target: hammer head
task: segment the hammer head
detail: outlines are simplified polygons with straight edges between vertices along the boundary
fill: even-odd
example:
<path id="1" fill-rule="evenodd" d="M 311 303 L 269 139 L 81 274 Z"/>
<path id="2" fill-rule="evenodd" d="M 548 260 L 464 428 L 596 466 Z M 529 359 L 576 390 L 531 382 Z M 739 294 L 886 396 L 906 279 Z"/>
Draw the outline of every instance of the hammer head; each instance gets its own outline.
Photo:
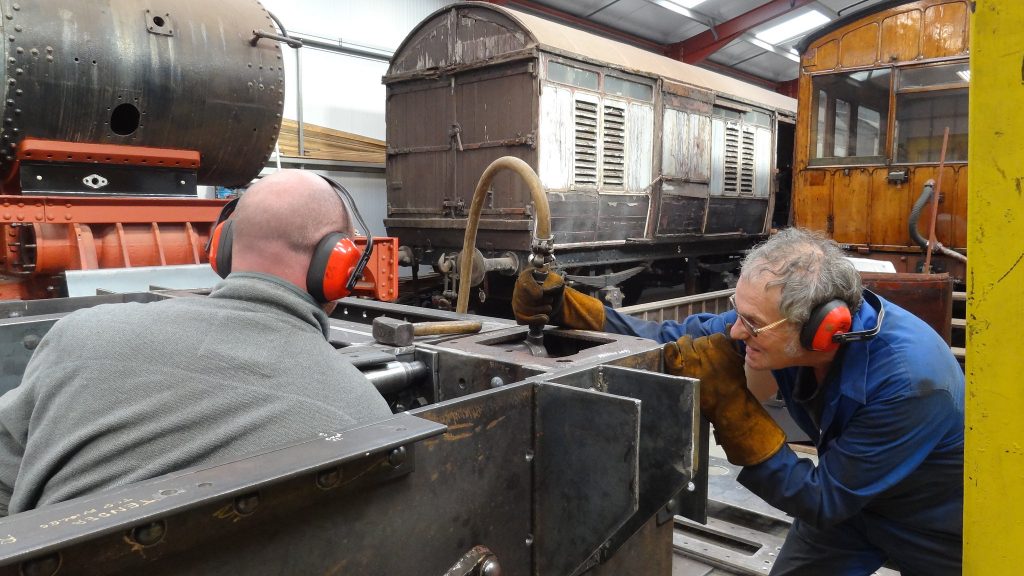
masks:
<path id="1" fill-rule="evenodd" d="M 372 327 L 372 335 L 375 341 L 382 344 L 399 347 L 412 345 L 414 337 L 414 328 L 413 324 L 409 322 L 386 317 L 378 317 L 373 320 Z"/>

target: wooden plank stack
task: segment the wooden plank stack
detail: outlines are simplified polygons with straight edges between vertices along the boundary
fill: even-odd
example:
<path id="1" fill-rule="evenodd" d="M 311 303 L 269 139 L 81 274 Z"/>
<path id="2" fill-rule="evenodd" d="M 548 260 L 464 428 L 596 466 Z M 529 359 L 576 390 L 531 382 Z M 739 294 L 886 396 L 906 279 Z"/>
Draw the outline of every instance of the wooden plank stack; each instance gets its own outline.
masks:
<path id="1" fill-rule="evenodd" d="M 311 124 L 304 122 L 304 158 L 371 163 L 385 163 L 386 145 L 384 141 Z M 298 157 L 298 126 L 295 120 L 283 119 L 279 139 L 279 145 L 282 156 Z"/>

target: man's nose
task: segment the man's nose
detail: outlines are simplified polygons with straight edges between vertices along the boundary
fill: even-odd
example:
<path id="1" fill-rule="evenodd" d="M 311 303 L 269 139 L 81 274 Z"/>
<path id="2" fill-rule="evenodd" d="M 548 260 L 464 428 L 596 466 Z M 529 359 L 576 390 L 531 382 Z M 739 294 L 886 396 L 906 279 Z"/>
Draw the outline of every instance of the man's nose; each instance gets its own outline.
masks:
<path id="1" fill-rule="evenodd" d="M 731 326 L 729 333 L 730 338 L 737 340 L 744 340 L 748 339 L 751 335 L 749 331 L 745 327 L 742 322 L 738 321 Z"/>

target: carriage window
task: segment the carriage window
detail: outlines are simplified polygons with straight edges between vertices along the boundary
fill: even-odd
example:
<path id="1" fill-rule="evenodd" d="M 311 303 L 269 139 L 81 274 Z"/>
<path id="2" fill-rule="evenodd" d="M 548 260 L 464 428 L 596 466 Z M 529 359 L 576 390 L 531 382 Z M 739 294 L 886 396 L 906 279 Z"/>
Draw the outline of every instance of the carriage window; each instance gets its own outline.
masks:
<path id="1" fill-rule="evenodd" d="M 651 86 L 644 84 L 623 79 L 609 75 L 605 75 L 605 93 L 622 96 L 638 100 L 649 101 L 653 100 L 653 90 Z"/>
<path id="2" fill-rule="evenodd" d="M 869 162 L 880 162 L 884 154 L 889 103 L 891 72 L 887 69 L 878 69 L 839 74 L 818 75 L 811 78 L 814 92 L 811 151 L 812 159 L 854 158 Z"/>
<path id="3" fill-rule="evenodd" d="M 949 162 L 963 162 L 967 160 L 968 124 L 968 88 L 969 74 L 968 63 L 907 69 L 901 72 L 896 100 L 896 145 L 895 162 L 900 163 L 936 162 L 940 160 L 944 130 L 949 127 L 949 137 L 945 160 Z"/>
<path id="4" fill-rule="evenodd" d="M 554 61 L 549 61 L 547 65 L 547 75 L 549 80 L 591 90 L 597 90 L 599 85 L 599 78 L 598 73 L 590 70 L 570 66 Z"/>
<path id="5" fill-rule="evenodd" d="M 770 128 L 772 124 L 771 123 L 772 118 L 770 114 L 764 111 L 753 109 L 743 114 L 744 123 L 757 125 Z"/>
<path id="6" fill-rule="evenodd" d="M 967 62 L 949 65 L 929 66 L 902 70 L 899 77 L 899 87 L 900 91 L 917 88 L 956 87 L 966 88 L 970 78 L 969 64 Z"/>

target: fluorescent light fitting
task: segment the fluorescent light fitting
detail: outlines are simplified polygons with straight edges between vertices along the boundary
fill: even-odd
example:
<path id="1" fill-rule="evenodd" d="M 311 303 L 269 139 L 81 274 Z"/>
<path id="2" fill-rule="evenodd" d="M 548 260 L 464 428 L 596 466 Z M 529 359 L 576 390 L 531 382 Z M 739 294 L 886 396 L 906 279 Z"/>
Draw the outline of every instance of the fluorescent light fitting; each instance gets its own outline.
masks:
<path id="1" fill-rule="evenodd" d="M 693 8 L 702 3 L 706 0 L 664 0 L 668 4 L 672 4 L 682 8 L 689 9 Z"/>
<path id="2" fill-rule="evenodd" d="M 957 71 L 957 75 L 964 81 L 969 83 L 971 74 L 969 69 L 965 70 L 961 70 Z"/>
<path id="3" fill-rule="evenodd" d="M 792 18 L 756 34 L 755 37 L 770 44 L 775 45 L 799 36 L 830 21 L 827 16 L 816 10 L 811 10 L 798 16 Z"/>

